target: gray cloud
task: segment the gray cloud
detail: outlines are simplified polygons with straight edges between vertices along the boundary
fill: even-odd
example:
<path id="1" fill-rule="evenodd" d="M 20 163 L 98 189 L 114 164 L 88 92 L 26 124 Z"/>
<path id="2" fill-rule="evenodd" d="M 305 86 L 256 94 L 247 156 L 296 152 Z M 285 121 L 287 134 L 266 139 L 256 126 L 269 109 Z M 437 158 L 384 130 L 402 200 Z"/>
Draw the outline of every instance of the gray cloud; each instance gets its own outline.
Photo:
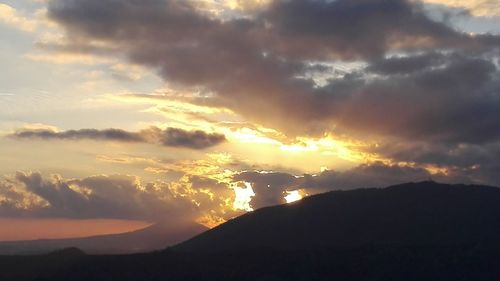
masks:
<path id="1" fill-rule="evenodd" d="M 432 162 L 422 158 L 443 157 L 439 162 L 462 169 L 461 159 L 447 156 L 443 151 L 464 145 L 472 147 L 496 143 L 500 136 L 500 72 L 498 68 L 500 37 L 492 34 L 469 35 L 428 16 L 423 6 L 416 1 L 396 0 L 336 0 L 301 0 L 275 1 L 268 7 L 243 18 L 213 19 L 197 11 L 190 1 L 162 0 L 54 0 L 49 3 L 48 16 L 67 30 L 68 42 L 65 51 L 99 53 L 92 41 L 110 42 L 114 49 L 101 51 L 99 55 L 119 54 L 128 56 L 131 61 L 158 70 L 159 75 L 171 84 L 180 87 L 192 87 L 213 93 L 214 97 L 197 100 L 205 105 L 225 106 L 257 123 L 281 130 L 289 135 L 320 135 L 331 131 L 359 138 L 375 138 L 399 146 L 424 143 L 428 151 L 435 151 L 430 157 L 428 152 L 419 154 L 380 152 L 410 162 Z M 368 65 L 365 69 L 347 70 L 345 75 L 327 81 L 325 85 L 317 86 L 313 80 L 303 78 L 305 72 L 311 70 L 311 61 L 338 64 L 360 62 Z M 470 166 L 483 164 L 485 172 L 491 164 L 478 155 Z M 331 75 L 331 68 L 314 69 L 320 74 Z M 169 132 L 183 140 L 184 134 Z M 195 148 L 200 142 L 188 142 Z"/>
<path id="2" fill-rule="evenodd" d="M 307 175 L 297 181 L 297 186 L 302 186 L 316 190 L 326 191 L 340 189 L 352 189 L 366 187 L 384 187 L 397 184 L 409 182 L 416 182 L 425 181 L 431 179 L 443 182 L 463 182 L 464 179 L 442 174 L 437 174 L 433 175 L 423 168 L 393 165 L 386 165 L 382 163 L 375 163 L 373 164 L 364 164 L 354 168 L 344 171 L 326 171 L 316 176 L 311 176 Z"/>
<path id="3" fill-rule="evenodd" d="M 107 129 L 103 130 L 91 129 L 72 130 L 60 132 L 45 129 L 37 130 L 21 130 L 14 133 L 10 137 L 22 139 L 29 139 L 38 138 L 42 139 L 77 140 L 84 139 L 129 142 L 139 142 L 159 144 L 164 146 L 177 147 L 182 147 L 194 149 L 205 149 L 222 143 L 226 141 L 225 135 L 215 133 L 208 133 L 199 130 L 191 131 L 187 131 L 176 128 L 168 128 L 164 130 L 154 127 L 137 132 L 129 132 L 119 129 Z"/>
<path id="4" fill-rule="evenodd" d="M 451 174 L 457 177 L 461 176 L 466 179 L 479 183 L 484 184 L 500 186 L 500 178 L 498 160 L 500 157 L 500 142 L 493 142 L 485 144 L 467 144 L 463 143 L 455 144 L 435 144 L 423 142 L 389 142 L 373 149 L 373 152 L 381 154 L 396 161 L 410 162 L 417 163 L 417 165 L 431 165 L 445 169 Z"/>
<path id="5" fill-rule="evenodd" d="M 383 75 L 400 75 L 411 74 L 415 72 L 427 71 L 433 67 L 439 67 L 444 65 L 446 61 L 447 55 L 431 52 L 408 57 L 404 57 L 382 58 L 373 61 L 369 67 L 366 69 L 371 72 Z"/>
<path id="6" fill-rule="evenodd" d="M 498 70 L 492 62 L 484 58 L 455 55 L 445 60 L 440 67 L 431 67 L 415 72 L 372 79 L 368 82 L 361 77 L 331 82 L 325 95 L 335 95 L 335 116 L 340 127 L 376 135 L 388 135 L 409 140 L 426 140 L 435 142 L 480 143 L 495 141 L 499 136 L 500 128 L 499 117 L 500 108 Z M 399 66 L 400 72 L 409 65 Z M 407 58 L 409 64 L 413 58 Z M 392 66 L 394 72 L 398 66 Z"/>
<path id="7" fill-rule="evenodd" d="M 194 149 L 201 149 L 217 145 L 226 141 L 225 135 L 214 133 L 207 133 L 203 131 L 199 130 L 191 131 L 186 131 L 181 129 L 175 128 L 168 128 L 165 130 L 161 130 L 154 128 L 149 130 L 157 136 L 159 143 L 165 146 L 180 147 L 186 147 Z"/>
<path id="8" fill-rule="evenodd" d="M 322 60 L 334 57 L 347 58 L 360 58 L 378 57 L 384 54 L 389 50 L 413 50 L 448 47 L 453 46 L 471 47 L 477 44 L 483 44 L 482 40 L 473 40 L 469 37 L 440 22 L 433 21 L 425 13 L 421 6 L 414 1 L 397 0 L 327 1 L 316 1 L 298 0 L 296 1 L 276 1 L 270 10 L 266 12 L 263 18 L 271 24 L 272 35 L 277 36 L 277 45 L 282 53 L 289 54 L 294 57 L 300 56 L 305 59 L 317 59 Z"/>
<path id="9" fill-rule="evenodd" d="M 319 134 L 333 128 L 360 131 L 370 128 L 376 134 L 398 134 L 402 125 L 390 124 L 395 118 L 380 113 L 396 105 L 402 111 L 415 113 L 411 116 L 400 116 L 401 122 L 429 124 L 425 111 L 409 110 L 417 102 L 417 106 L 426 107 L 427 98 L 419 102 L 418 97 L 426 91 L 442 96 L 440 100 L 447 105 L 461 103 L 451 97 L 456 89 L 452 71 L 456 71 L 449 61 L 456 57 L 442 63 L 451 66 L 441 73 L 429 65 L 434 57 L 427 54 L 404 60 L 383 60 L 384 55 L 393 52 L 433 52 L 437 49 L 480 54 L 500 45 L 500 39 L 492 35 L 470 35 L 457 31 L 444 23 L 430 19 L 419 4 L 413 1 L 398 0 L 328 1 L 276 1 L 267 9 L 244 19 L 238 18 L 221 21 L 199 13 L 188 1 L 163 0 L 131 1 L 76 1 L 54 0 L 49 3 L 49 16 L 67 29 L 72 44 L 97 40 L 110 42 L 117 46 L 115 51 L 126 53 L 134 62 L 158 69 L 161 76 L 174 84 L 200 87 L 217 94 L 215 98 L 204 100 L 204 104 L 226 106 L 260 123 L 281 129 L 291 134 Z M 450 76 L 441 82 L 433 82 L 417 76 L 392 82 L 390 78 L 369 83 L 362 78 L 352 82 L 352 75 L 318 90 L 312 81 L 296 78 L 308 69 L 308 62 L 333 59 L 374 61 L 367 71 L 379 70 L 389 75 L 392 67 L 422 75 L 419 70 L 427 71 L 427 75 Z M 480 76 L 486 70 L 476 63 L 476 74 L 463 82 L 462 94 L 471 96 L 469 85 L 492 86 L 489 80 Z M 457 114 L 468 113 L 490 101 L 477 100 L 478 104 L 456 108 Z M 359 114 L 374 98 L 378 104 L 367 114 Z M 366 120 L 377 120 L 377 126 L 360 124 Z M 352 103 L 363 98 L 359 93 L 367 93 L 367 102 Z M 426 130 L 415 132 L 425 137 Z M 403 137 L 414 137 L 407 134 L 403 131 Z M 454 75 L 464 75 L 465 70 Z M 496 69 L 488 69 L 491 75 Z M 379 125 L 388 121 L 388 126 Z M 406 88 L 413 91 L 406 94 Z"/>
<path id="10" fill-rule="evenodd" d="M 138 133 L 133 133 L 118 129 L 107 129 L 103 130 L 91 129 L 71 130 L 60 132 L 55 131 L 46 129 L 34 130 L 23 129 L 12 134 L 11 137 L 28 139 L 32 138 L 51 139 L 73 140 L 84 139 L 103 140 L 107 140 L 129 142 L 141 142 L 144 140 Z"/>

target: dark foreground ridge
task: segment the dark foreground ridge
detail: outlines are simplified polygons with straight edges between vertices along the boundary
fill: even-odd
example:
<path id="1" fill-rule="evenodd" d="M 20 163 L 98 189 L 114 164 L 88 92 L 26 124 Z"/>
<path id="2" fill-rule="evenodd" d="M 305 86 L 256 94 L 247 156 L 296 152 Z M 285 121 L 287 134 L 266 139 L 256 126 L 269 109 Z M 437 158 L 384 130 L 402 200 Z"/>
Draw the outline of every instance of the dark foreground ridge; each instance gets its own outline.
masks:
<path id="1" fill-rule="evenodd" d="M 167 250 L 155 253 L 117 256 L 98 256 L 79 254 L 75 249 L 55 254 L 42 256 L 0 257 L 0 281 L 45 280 L 55 281 L 104 280 L 269 280 L 459 280 L 497 280 L 500 272 L 500 189 L 493 187 L 437 184 L 433 181 L 395 186 L 383 189 L 363 189 L 351 191 L 338 191 L 310 197 L 294 204 L 264 208 L 237 218 Z"/>

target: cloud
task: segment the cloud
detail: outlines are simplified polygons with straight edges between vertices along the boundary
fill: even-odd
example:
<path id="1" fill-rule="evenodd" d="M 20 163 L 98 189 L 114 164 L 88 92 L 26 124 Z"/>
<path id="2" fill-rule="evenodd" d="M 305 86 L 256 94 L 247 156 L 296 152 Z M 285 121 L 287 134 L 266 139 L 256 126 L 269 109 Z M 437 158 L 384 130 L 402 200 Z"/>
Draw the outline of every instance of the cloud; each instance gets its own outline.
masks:
<path id="1" fill-rule="evenodd" d="M 155 127 L 136 132 L 130 132 L 119 129 L 103 129 L 105 130 L 90 129 L 72 130 L 59 132 L 46 129 L 26 129 L 20 130 L 9 136 L 14 138 L 25 139 L 35 139 L 35 138 L 48 140 L 52 139 L 67 140 L 79 140 L 83 139 L 126 142 L 152 143 L 170 147 L 182 147 L 194 149 L 205 149 L 222 143 L 226 141 L 225 135 L 214 133 L 208 133 L 199 130 L 193 131 L 187 131 L 176 128 L 168 128 L 164 130 Z"/>
<path id="2" fill-rule="evenodd" d="M 238 16 L 237 12 L 244 12 L 242 13 L 254 12 L 267 7 L 267 6 L 273 2 L 273 0 L 193 0 L 191 2 L 196 9 L 209 15 L 220 18 L 224 18 L 232 16 Z"/>
<path id="3" fill-rule="evenodd" d="M 51 139 L 71 139 L 75 140 L 80 139 L 107 140 L 130 142 L 140 142 L 144 139 L 139 135 L 135 133 L 131 133 L 123 130 L 117 129 L 108 129 L 102 130 L 92 129 L 70 130 L 68 131 L 58 132 L 50 130 L 28 130 L 24 130 L 18 131 L 10 136 L 17 138 L 24 138 L 28 139 L 32 138 Z"/>
<path id="4" fill-rule="evenodd" d="M 344 135 L 354 139 L 376 141 L 383 147 L 390 144 L 397 146 L 422 146 L 443 158 L 436 163 L 448 163 L 450 169 L 468 176 L 458 157 L 450 157 L 448 150 L 463 146 L 473 147 L 482 146 L 493 149 L 490 145 L 499 142 L 500 86 L 499 54 L 500 36 L 492 34 L 470 34 L 451 27 L 448 23 L 431 18 L 421 2 L 401 0 L 305 0 L 273 1 L 257 8 L 242 8 L 234 16 L 214 17 L 199 10 L 199 1 L 149 0 L 139 2 L 131 0 L 52 0 L 48 6 L 48 16 L 66 30 L 65 52 L 99 53 L 99 44 L 113 47 L 100 49 L 100 55 L 120 57 L 126 55 L 131 62 L 154 70 L 173 87 L 194 89 L 205 94 L 190 101 L 205 106 L 224 107 L 263 127 L 275 129 L 292 138 L 298 136 L 320 137 L 326 134 Z M 424 153 L 395 153 L 379 150 L 383 156 L 409 163 L 426 164 Z M 475 157 L 468 167 L 484 167 L 485 172 L 494 166 L 483 157 Z M 488 177 L 475 171 L 480 180 Z M 456 5 L 448 1 L 442 0 L 441 4 Z M 181 139 L 183 134 L 174 133 Z"/>
<path id="5" fill-rule="evenodd" d="M 239 181 L 250 182 L 255 195 L 252 199 L 251 204 L 254 209 L 272 205 L 283 204 L 284 202 L 284 192 L 296 183 L 297 179 L 293 175 L 286 173 L 273 172 L 271 173 L 263 173 L 251 171 L 249 172 L 243 172 L 234 176 L 235 181 Z"/>
<path id="6" fill-rule="evenodd" d="M 365 164 L 345 171 L 333 171 L 327 170 L 316 176 L 311 176 L 307 175 L 302 178 L 298 179 L 297 186 L 303 186 L 311 189 L 324 191 L 342 189 L 351 189 L 367 187 L 384 187 L 401 183 L 426 181 L 432 178 L 440 181 L 453 182 L 453 178 L 448 178 L 443 174 L 433 174 L 422 168 L 408 166 L 390 165 L 379 163 Z"/>
<path id="7" fill-rule="evenodd" d="M 419 165 L 436 167 L 457 178 L 463 178 L 463 181 L 472 181 L 483 184 L 500 186 L 500 177 L 498 171 L 499 167 L 497 159 L 500 157 L 500 142 L 494 142 L 486 144 L 445 144 L 439 143 L 435 144 L 431 144 L 424 142 L 411 142 L 407 143 L 401 142 L 389 142 L 374 148 L 373 152 L 386 156 L 396 162 L 411 162 Z"/>
<path id="8" fill-rule="evenodd" d="M 141 131 L 141 134 L 146 136 L 146 139 L 155 139 L 159 143 L 164 146 L 179 147 L 185 147 L 195 149 L 202 149 L 214 146 L 222 143 L 226 141 L 225 135 L 214 133 L 207 133 L 203 131 L 199 130 L 191 131 L 186 131 L 181 129 L 175 128 L 168 128 L 164 130 L 156 128 L 152 128 L 150 129 Z"/>
<path id="9" fill-rule="evenodd" d="M 104 58 L 89 54 L 64 53 L 54 53 L 50 54 L 44 53 L 29 53 L 24 55 L 24 57 L 31 60 L 36 61 L 48 62 L 56 64 L 75 64 L 94 65 L 99 64 L 110 63 L 110 60 Z"/>
<path id="10" fill-rule="evenodd" d="M 330 103 L 334 105 L 334 115 L 339 127 L 375 135 L 382 135 L 402 138 L 408 140 L 426 140 L 436 142 L 473 143 L 483 143 L 498 140 L 499 123 L 494 121 L 499 119 L 500 100 L 497 94 L 500 89 L 500 82 L 497 77 L 499 72 L 495 64 L 486 58 L 464 56 L 456 54 L 449 57 L 443 56 L 436 58 L 431 58 L 424 56 L 409 57 L 397 59 L 390 58 L 373 64 L 370 68 L 383 76 L 366 81 L 364 77 L 356 77 L 333 82 L 327 86 Z M 415 69 L 417 64 L 421 64 L 419 68 Z"/>
<path id="11" fill-rule="evenodd" d="M 176 221 L 188 218 L 193 220 L 197 211 L 195 206 L 190 201 L 177 196 L 167 186 L 151 183 L 142 185 L 135 176 L 118 175 L 106 176 L 94 176 L 82 179 L 66 180 L 58 176 L 54 176 L 50 179 L 44 179 L 40 173 L 26 173 L 18 172 L 15 177 L 14 184 L 17 184 L 17 188 L 25 194 L 9 200 L 15 203 L 16 216 L 85 219 L 102 218 L 119 219 L 128 219 L 150 221 Z M 41 204 L 25 205 L 25 199 L 26 195 L 38 197 Z M 1 216 L 8 216 L 9 213 L 2 212 Z M 14 215 L 12 211 L 9 215 Z"/>
<path id="12" fill-rule="evenodd" d="M 480 17 L 493 17 L 500 16 L 500 3 L 495 0 L 423 0 L 427 3 L 443 5 L 452 7 L 457 8 L 463 8 L 468 10 L 472 15 Z"/>
<path id="13" fill-rule="evenodd" d="M 146 181 L 137 176 L 129 175 L 97 175 L 71 179 L 57 175 L 45 176 L 38 172 L 19 172 L 14 176 L 6 175 L 0 179 L 0 217 L 53 218 L 88 219 L 94 218 L 111 219 L 128 219 L 154 222 L 165 221 L 173 222 L 179 220 L 186 222 L 197 222 L 212 227 L 243 213 L 234 208 L 235 192 L 233 188 L 233 169 L 240 169 L 241 164 L 224 154 L 206 154 L 206 160 L 179 160 L 143 158 L 120 158 L 100 157 L 100 161 L 109 161 L 126 165 L 136 165 L 139 169 L 157 175 L 158 180 Z M 148 179 L 155 175 L 148 174 Z"/>
<path id="14" fill-rule="evenodd" d="M 465 46 L 473 43 L 471 38 L 442 23 L 434 21 L 428 18 L 420 5 L 415 2 L 402 0 L 324 1 L 302 1 L 276 1 L 263 18 L 271 24 L 271 30 L 279 42 L 283 52 L 295 57 L 311 60 L 323 60 L 337 57 L 352 59 L 379 56 L 391 51 L 399 50 L 404 51 L 419 49 L 440 48 L 450 46 Z"/>
<path id="15" fill-rule="evenodd" d="M 335 81 L 320 89 L 311 80 L 297 78 L 309 69 L 310 61 L 355 60 L 379 62 L 385 55 L 395 52 L 434 51 L 438 49 L 458 50 L 481 53 L 500 45 L 500 39 L 492 35 L 471 35 L 457 31 L 444 23 L 431 20 L 419 5 L 412 1 L 394 0 L 350 1 L 275 1 L 251 18 L 236 18 L 220 21 L 206 16 L 193 7 L 194 2 L 149 0 L 139 3 L 132 1 L 73 1 L 55 0 L 50 2 L 48 15 L 67 30 L 69 41 L 78 52 L 86 48 L 77 46 L 78 42 L 105 42 L 114 46 L 116 52 L 125 53 L 135 63 L 157 69 L 162 77 L 171 83 L 188 87 L 197 87 L 217 95 L 203 100 L 204 104 L 227 107 L 259 123 L 280 129 L 290 134 L 321 134 L 334 128 L 358 130 L 357 124 L 344 122 L 342 103 L 336 101 L 345 97 L 357 98 L 356 92 L 382 91 L 377 83 L 370 83 L 366 89 L 349 85 L 355 72 L 340 81 Z M 399 80 L 401 85 L 392 85 L 390 91 L 399 92 L 421 81 Z M 389 99 L 380 103 L 391 103 Z M 349 87 L 355 91 L 345 91 Z M 367 81 L 353 81 L 363 83 Z"/>
<path id="16" fill-rule="evenodd" d="M 442 66 L 446 63 L 446 59 L 447 55 L 445 55 L 433 52 L 428 53 L 420 54 L 413 56 L 381 58 L 374 61 L 367 67 L 367 71 L 368 71 L 383 75 L 398 75 L 411 74 L 416 72 L 427 71 L 433 67 L 438 67 Z"/>
<path id="17" fill-rule="evenodd" d="M 302 194 L 310 195 L 335 190 L 341 190 L 370 187 L 384 187 L 400 183 L 425 181 L 431 178 L 440 182 L 455 183 L 464 183 L 499 184 L 498 165 L 481 170 L 451 170 L 430 172 L 426 169 L 417 166 L 384 164 L 380 162 L 362 165 L 343 171 L 326 170 L 316 175 L 305 174 L 300 176 L 283 172 L 263 171 L 231 171 L 223 166 L 230 163 L 219 158 L 216 162 L 198 161 L 180 164 L 176 168 L 182 173 L 179 179 L 168 183 L 163 181 L 143 182 L 137 176 L 121 175 L 99 175 L 78 179 L 65 179 L 57 175 L 45 178 L 39 173 L 33 172 L 27 173 L 19 172 L 13 177 L 6 177 L 0 181 L 0 217 L 93 219 L 128 219 L 155 222 L 163 221 L 176 222 L 197 221 L 206 225 L 213 226 L 243 213 L 232 205 L 239 199 L 248 200 L 251 207 L 255 209 L 285 203 L 285 197 L 289 192 L 298 190 Z M 256 196 L 240 198 L 235 193 L 234 187 L 248 182 Z"/>
<path id="18" fill-rule="evenodd" d="M 379 187 L 385 187 L 401 183 L 426 181 L 430 179 L 441 182 L 454 183 L 483 183 L 485 182 L 476 181 L 471 177 L 467 177 L 461 173 L 457 174 L 452 171 L 448 174 L 438 172 L 436 173 L 430 173 L 427 169 L 416 167 L 385 164 L 378 162 L 379 163 L 365 164 L 343 171 L 326 170 L 316 175 L 307 175 L 298 176 L 286 173 L 274 172 L 242 172 L 234 176 L 235 180 L 241 180 L 251 183 L 255 194 L 250 203 L 253 208 L 259 208 L 271 205 L 286 203 L 284 198 L 290 191 L 299 190 L 309 195 L 336 190 L 344 190 L 360 188 Z M 496 181 L 495 184 L 500 184 L 500 181 Z"/>
<path id="19" fill-rule="evenodd" d="M 36 26 L 36 21 L 33 20 L 20 15 L 18 11 L 14 8 L 4 3 L 0 3 L 0 22 L 1 22 L 10 26 L 26 32 L 31 32 L 35 30 Z"/>
<path id="20" fill-rule="evenodd" d="M 57 175 L 47 179 L 37 172 L 26 173 L 18 172 L 14 178 L 5 178 L 0 181 L 0 217 L 55 218 L 86 219 L 116 219 L 139 220 L 154 222 L 191 222 L 210 215 L 214 216 L 224 214 L 229 217 L 234 211 L 226 208 L 225 201 L 234 197 L 232 190 L 227 186 L 210 179 L 201 177 L 187 177 L 187 182 L 168 183 L 160 181 L 143 183 L 138 177 L 125 175 L 102 175 L 92 176 L 80 179 L 65 179 Z M 210 196 L 209 190 L 218 191 Z"/>

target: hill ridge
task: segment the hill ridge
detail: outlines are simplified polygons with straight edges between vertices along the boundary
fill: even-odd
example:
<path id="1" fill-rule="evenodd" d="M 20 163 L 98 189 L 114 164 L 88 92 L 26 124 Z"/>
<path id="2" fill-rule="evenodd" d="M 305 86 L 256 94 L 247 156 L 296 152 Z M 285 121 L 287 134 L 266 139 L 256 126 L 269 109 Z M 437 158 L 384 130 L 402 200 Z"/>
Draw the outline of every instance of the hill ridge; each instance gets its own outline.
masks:
<path id="1" fill-rule="evenodd" d="M 365 188 L 353 190 L 334 191 L 305 198 L 298 202 L 259 209 L 241 216 L 179 244 L 171 248 L 177 251 L 209 251 L 240 250 L 256 248 L 298 249 L 325 247 L 350 248 L 372 244 L 389 243 L 413 244 L 418 243 L 439 243 L 450 244 L 492 239 L 500 232 L 500 208 L 500 189 L 496 187 L 475 185 L 452 185 L 426 181 L 389 186 L 385 188 Z"/>

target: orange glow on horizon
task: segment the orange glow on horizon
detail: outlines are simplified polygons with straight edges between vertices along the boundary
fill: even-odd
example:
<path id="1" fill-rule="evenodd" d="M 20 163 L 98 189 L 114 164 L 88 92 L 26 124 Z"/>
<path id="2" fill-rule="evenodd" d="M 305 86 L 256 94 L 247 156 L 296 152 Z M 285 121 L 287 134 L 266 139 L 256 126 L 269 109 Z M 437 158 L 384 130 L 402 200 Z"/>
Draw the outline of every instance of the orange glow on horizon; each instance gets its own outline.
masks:
<path id="1" fill-rule="evenodd" d="M 66 219 L 22 219 L 0 218 L 0 225 L 9 227 L 0 227 L 0 241 L 12 241 L 27 240 L 50 239 L 78 238 L 92 236 L 124 233 L 141 229 L 150 225 L 150 223 L 139 221 L 104 219 L 76 220 Z"/>

